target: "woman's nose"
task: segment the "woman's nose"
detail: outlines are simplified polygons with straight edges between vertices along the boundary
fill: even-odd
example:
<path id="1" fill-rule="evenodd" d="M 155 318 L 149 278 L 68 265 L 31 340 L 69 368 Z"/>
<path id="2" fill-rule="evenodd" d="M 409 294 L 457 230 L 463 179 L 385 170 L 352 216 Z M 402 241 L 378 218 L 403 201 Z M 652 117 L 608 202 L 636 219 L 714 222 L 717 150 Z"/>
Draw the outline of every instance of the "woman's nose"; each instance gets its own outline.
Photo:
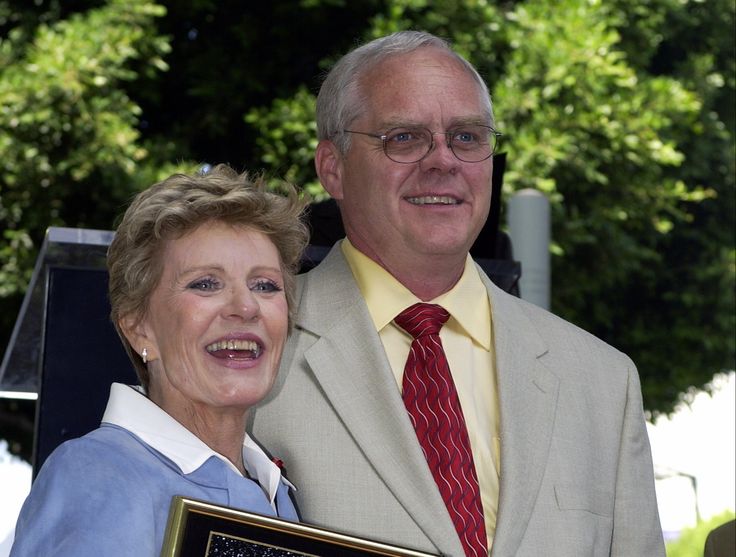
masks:
<path id="1" fill-rule="evenodd" d="M 257 298 L 249 288 L 244 287 L 235 287 L 231 289 L 228 302 L 225 308 L 226 317 L 233 318 L 240 318 L 244 320 L 252 320 L 260 315 L 260 306 Z"/>

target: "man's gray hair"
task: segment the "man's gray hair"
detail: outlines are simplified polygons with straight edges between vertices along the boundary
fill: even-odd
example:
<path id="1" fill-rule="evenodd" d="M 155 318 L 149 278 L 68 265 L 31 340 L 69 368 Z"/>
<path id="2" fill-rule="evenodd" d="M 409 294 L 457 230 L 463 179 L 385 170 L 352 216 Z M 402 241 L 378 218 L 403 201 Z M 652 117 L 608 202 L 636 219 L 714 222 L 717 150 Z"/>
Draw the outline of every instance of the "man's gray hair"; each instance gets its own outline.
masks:
<path id="1" fill-rule="evenodd" d="M 343 133 L 361 114 L 366 98 L 360 87 L 361 77 L 382 61 L 390 57 L 410 53 L 421 48 L 433 48 L 446 53 L 460 63 L 477 83 L 481 97 L 486 104 L 485 108 L 490 126 L 494 125 L 491 97 L 486 84 L 477 71 L 468 61 L 453 50 L 447 41 L 429 33 L 420 31 L 400 31 L 389 35 L 376 39 L 354 49 L 342 57 L 332 68 L 323 82 L 317 98 L 316 115 L 319 140 L 326 139 L 332 140 L 343 154 L 347 153 L 350 145 L 350 134 Z"/>

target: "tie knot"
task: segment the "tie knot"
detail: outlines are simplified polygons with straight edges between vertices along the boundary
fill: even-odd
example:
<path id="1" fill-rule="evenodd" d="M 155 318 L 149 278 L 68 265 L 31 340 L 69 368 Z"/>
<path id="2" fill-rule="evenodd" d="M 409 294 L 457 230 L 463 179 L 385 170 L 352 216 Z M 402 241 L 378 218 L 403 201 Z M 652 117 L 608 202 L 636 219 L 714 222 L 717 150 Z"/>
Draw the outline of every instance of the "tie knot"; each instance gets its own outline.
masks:
<path id="1" fill-rule="evenodd" d="M 395 322 L 415 339 L 425 335 L 438 334 L 443 324 L 449 319 L 449 313 L 442 307 L 435 304 L 417 303 L 404 310 L 395 318 Z"/>

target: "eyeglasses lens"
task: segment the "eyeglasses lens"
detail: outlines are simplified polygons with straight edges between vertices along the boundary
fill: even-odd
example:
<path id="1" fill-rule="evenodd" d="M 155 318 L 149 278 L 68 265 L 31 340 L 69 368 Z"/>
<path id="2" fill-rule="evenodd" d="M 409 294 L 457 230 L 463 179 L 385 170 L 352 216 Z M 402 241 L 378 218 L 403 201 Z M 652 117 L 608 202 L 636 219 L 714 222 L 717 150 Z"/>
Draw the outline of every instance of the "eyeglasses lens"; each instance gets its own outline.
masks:
<path id="1" fill-rule="evenodd" d="M 385 153 L 393 161 L 403 163 L 414 163 L 424 158 L 432 149 L 434 135 L 445 135 L 449 140 L 449 145 L 455 156 L 460 160 L 466 162 L 479 162 L 488 158 L 494 153 L 497 139 L 497 135 L 492 128 L 480 125 L 468 125 L 445 132 L 432 132 L 425 128 L 396 128 L 387 132 L 383 138 Z"/>

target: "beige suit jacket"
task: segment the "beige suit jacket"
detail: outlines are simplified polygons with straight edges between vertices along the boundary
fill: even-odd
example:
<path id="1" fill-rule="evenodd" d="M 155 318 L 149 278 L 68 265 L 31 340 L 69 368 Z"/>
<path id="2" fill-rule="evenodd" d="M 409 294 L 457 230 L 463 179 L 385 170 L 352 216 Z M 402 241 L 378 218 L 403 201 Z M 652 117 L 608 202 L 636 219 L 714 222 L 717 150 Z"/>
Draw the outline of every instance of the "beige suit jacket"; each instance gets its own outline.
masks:
<path id="1" fill-rule="evenodd" d="M 653 471 L 636 368 L 628 357 L 589 334 L 555 316 L 500 290 L 480 271 L 491 300 L 501 417 L 501 480 L 496 534 L 492 557 L 634 557 L 665 556 L 655 497 Z M 263 404 L 252 412 L 251 432 L 273 455 L 285 461 L 287 477 L 297 486 L 297 502 L 303 521 L 429 552 L 460 557 L 463 551 L 410 423 L 384 351 L 365 304 L 338 245 L 319 266 L 299 279 L 298 308 L 294 331 L 286 347 L 276 385 Z"/>

